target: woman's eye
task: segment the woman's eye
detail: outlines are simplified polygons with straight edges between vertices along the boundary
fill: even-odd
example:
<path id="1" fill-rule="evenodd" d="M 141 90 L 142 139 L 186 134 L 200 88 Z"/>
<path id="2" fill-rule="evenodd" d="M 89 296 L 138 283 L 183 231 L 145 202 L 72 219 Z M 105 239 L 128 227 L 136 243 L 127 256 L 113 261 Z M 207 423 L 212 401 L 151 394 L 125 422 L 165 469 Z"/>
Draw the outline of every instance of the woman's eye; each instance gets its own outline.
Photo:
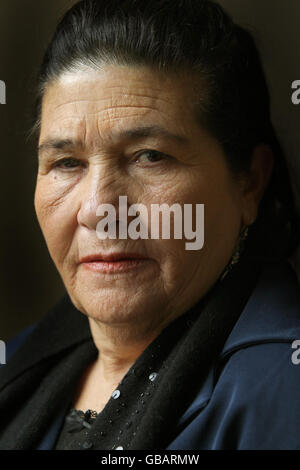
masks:
<path id="1" fill-rule="evenodd" d="M 153 164 L 160 161 L 165 160 L 169 158 L 168 156 L 160 152 L 152 150 L 147 150 L 142 152 L 137 156 L 136 157 L 135 161 L 140 163 Z"/>
<path id="2" fill-rule="evenodd" d="M 80 166 L 82 166 L 82 162 L 81 161 L 74 158 L 64 158 L 54 163 L 53 167 L 56 168 L 64 170 L 73 170 L 79 167 Z"/>

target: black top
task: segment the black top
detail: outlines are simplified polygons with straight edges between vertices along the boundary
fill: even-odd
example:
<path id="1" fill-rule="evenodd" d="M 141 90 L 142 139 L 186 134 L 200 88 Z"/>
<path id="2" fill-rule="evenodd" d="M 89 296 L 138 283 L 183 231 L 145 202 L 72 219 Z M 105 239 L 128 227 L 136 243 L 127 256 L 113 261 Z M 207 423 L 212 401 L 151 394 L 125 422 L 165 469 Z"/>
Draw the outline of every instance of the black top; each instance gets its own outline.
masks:
<path id="1" fill-rule="evenodd" d="M 71 408 L 68 413 L 65 419 L 64 423 L 57 441 L 55 446 L 55 450 L 65 450 L 70 444 L 73 440 L 75 436 L 82 441 L 82 447 L 88 449 L 90 446 L 88 442 L 86 441 L 87 437 L 87 429 L 91 429 L 91 427 L 98 415 L 97 411 L 92 410 L 88 410 L 85 412 Z"/>

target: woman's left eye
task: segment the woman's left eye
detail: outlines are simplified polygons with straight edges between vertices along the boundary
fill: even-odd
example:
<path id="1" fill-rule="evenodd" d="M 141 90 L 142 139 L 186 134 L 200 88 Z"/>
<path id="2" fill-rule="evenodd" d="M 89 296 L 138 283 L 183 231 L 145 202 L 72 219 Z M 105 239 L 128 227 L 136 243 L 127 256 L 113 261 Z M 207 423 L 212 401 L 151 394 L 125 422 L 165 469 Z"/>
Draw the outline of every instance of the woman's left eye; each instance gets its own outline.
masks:
<path id="1" fill-rule="evenodd" d="M 140 152 L 135 158 L 135 162 L 146 163 L 155 163 L 160 161 L 169 159 L 170 157 L 167 155 L 157 151 L 153 150 L 147 150 Z M 142 156 L 143 158 L 144 156 L 144 162 L 143 160 Z"/>

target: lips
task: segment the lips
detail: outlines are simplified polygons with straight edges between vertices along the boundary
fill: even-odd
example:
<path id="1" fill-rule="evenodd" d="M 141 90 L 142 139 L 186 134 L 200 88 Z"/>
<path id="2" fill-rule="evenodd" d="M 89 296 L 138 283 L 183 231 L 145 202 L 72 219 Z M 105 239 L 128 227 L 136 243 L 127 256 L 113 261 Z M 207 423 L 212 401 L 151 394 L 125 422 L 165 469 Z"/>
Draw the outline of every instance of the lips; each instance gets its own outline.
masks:
<path id="1" fill-rule="evenodd" d="M 115 262 L 124 260 L 141 259 L 150 259 L 138 253 L 112 253 L 110 254 L 94 254 L 90 255 L 80 258 L 79 263 L 83 263 L 104 262 Z"/>
<path id="2" fill-rule="evenodd" d="M 80 264 L 84 269 L 94 273 L 103 274 L 113 274 L 117 275 L 133 273 L 140 269 L 144 269 L 148 266 L 153 264 L 151 259 L 147 258 L 140 254 L 136 253 L 112 253 L 110 254 L 95 254 L 86 256 L 80 259 Z"/>

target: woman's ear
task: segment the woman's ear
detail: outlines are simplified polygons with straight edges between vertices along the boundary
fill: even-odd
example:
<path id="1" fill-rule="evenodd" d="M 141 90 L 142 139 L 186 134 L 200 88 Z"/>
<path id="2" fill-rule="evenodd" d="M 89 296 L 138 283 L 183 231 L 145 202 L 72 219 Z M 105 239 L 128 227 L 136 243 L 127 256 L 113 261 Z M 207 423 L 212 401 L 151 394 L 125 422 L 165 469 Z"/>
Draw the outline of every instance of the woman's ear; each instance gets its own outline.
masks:
<path id="1" fill-rule="evenodd" d="M 274 161 L 274 156 L 271 147 L 265 144 L 260 144 L 255 147 L 252 157 L 251 169 L 247 174 L 246 182 L 243 189 L 243 221 L 244 225 L 249 225 L 253 224 L 257 216 L 259 204 L 270 181 L 273 169 Z"/>

